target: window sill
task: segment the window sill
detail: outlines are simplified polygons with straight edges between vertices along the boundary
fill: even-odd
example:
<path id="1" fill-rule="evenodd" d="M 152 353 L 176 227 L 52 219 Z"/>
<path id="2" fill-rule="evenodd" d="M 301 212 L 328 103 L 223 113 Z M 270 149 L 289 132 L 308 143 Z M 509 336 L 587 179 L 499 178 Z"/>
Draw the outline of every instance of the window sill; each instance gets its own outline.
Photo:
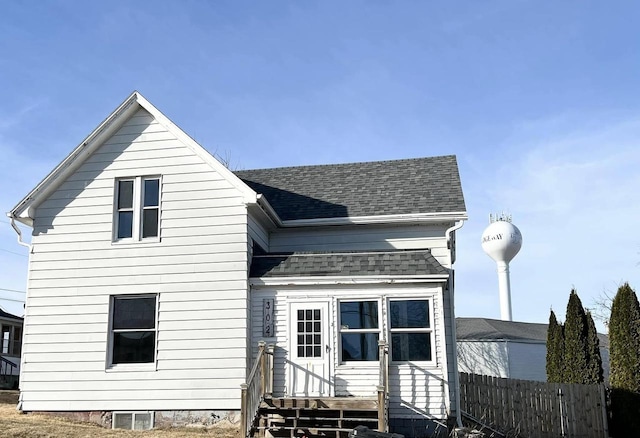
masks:
<path id="1" fill-rule="evenodd" d="M 126 239 L 112 240 L 111 244 L 113 245 L 120 246 L 145 245 L 160 244 L 162 239 L 158 238 L 151 239 L 147 238 L 148 239 L 136 240 L 130 239 Z"/>
<path id="2" fill-rule="evenodd" d="M 338 364 L 338 368 L 345 368 L 343 369 L 350 368 L 367 368 L 378 369 L 380 366 L 379 361 L 348 361 L 346 362 L 342 362 Z"/>
<path id="3" fill-rule="evenodd" d="M 157 371 L 157 367 L 155 362 L 153 363 L 147 363 L 125 364 L 118 364 L 112 365 L 106 368 L 105 372 L 109 373 L 114 372 L 142 372 Z"/>

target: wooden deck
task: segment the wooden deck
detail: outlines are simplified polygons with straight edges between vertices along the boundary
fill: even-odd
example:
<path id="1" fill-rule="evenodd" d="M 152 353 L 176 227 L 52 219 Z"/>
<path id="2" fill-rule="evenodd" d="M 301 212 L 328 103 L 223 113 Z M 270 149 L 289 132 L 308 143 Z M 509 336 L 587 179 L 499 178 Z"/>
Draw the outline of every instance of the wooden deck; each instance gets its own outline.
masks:
<path id="1" fill-rule="evenodd" d="M 364 425 L 372 429 L 378 429 L 378 404 L 376 398 L 354 397 L 341 397 L 325 398 L 275 398 L 264 400 L 260 406 L 254 436 L 267 437 L 289 438 L 302 437 L 325 437 L 346 438 L 351 430 L 359 425 Z"/>

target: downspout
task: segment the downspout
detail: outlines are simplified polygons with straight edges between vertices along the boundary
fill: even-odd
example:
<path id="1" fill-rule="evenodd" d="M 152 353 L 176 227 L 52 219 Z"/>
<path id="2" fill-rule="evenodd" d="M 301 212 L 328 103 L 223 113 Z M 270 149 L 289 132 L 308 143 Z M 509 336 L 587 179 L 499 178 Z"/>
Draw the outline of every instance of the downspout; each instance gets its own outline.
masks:
<path id="1" fill-rule="evenodd" d="M 22 237 L 22 233 L 18 226 L 15 223 L 15 218 L 12 213 L 7 213 L 7 217 L 8 216 L 10 220 L 10 224 L 17 234 L 17 240 L 19 245 L 29 248 L 30 251 L 32 249 L 31 245 L 23 241 Z"/>
<path id="2" fill-rule="evenodd" d="M 454 350 L 452 355 L 453 357 L 454 375 L 455 405 L 457 414 L 456 419 L 457 426 L 460 428 L 464 427 L 461 420 L 462 416 L 460 401 L 460 387 L 457 356 L 457 337 L 454 304 L 455 304 L 454 289 L 454 283 L 455 281 L 453 267 L 454 260 L 453 256 L 452 233 L 461 228 L 465 222 L 459 220 L 456 224 L 446 230 L 445 234 L 449 251 L 449 256 L 451 273 L 449 290 L 450 298 L 450 310 L 451 330 L 453 341 Z"/>
<path id="3" fill-rule="evenodd" d="M 17 240 L 19 245 L 29 248 L 29 254 L 31 254 L 32 246 L 28 243 L 24 242 L 23 239 L 22 233 L 18 226 L 16 225 L 15 221 L 15 217 L 10 213 L 6 213 L 10 220 L 10 224 L 14 230 L 17 234 Z M 22 412 L 23 398 L 23 393 L 24 392 L 20 391 L 19 398 L 16 408 L 18 411 Z M 23 361 L 24 357 L 24 353 L 21 353 L 21 359 L 20 370 L 22 371 L 24 365 Z M 25 304 L 26 302 L 26 296 L 25 298 Z"/>

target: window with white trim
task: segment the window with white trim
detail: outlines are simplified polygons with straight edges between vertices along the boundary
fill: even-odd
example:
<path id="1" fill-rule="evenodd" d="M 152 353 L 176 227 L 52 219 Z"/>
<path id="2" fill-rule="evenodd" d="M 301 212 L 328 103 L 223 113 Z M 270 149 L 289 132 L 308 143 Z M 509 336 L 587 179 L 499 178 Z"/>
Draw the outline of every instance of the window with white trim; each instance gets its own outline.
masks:
<path id="1" fill-rule="evenodd" d="M 114 222 L 114 240 L 119 241 L 152 239 L 157 240 L 159 236 L 160 214 L 160 177 L 143 177 L 125 178 L 116 180 Z"/>
<path id="2" fill-rule="evenodd" d="M 341 347 L 340 358 L 340 362 L 357 361 L 377 361 L 379 358 L 379 352 L 378 341 L 380 337 L 380 328 L 378 306 L 378 301 L 340 301 L 339 306 L 340 312 L 339 316 L 340 320 L 339 324 L 340 330 L 340 343 Z"/>
<path id="3" fill-rule="evenodd" d="M 111 365 L 154 363 L 156 355 L 157 309 L 157 295 L 121 295 L 112 297 L 111 314 L 110 354 Z"/>
<path id="4" fill-rule="evenodd" d="M 433 354 L 432 349 L 432 332 L 430 312 L 430 301 L 423 299 L 416 299 L 412 300 L 389 300 L 389 328 L 391 340 L 391 361 L 432 361 Z"/>

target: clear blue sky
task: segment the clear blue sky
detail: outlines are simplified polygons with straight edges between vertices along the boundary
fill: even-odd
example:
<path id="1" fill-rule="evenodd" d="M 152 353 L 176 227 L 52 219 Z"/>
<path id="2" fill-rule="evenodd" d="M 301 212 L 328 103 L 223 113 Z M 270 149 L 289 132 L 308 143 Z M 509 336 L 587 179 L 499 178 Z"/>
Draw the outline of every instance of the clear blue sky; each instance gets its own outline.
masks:
<path id="1" fill-rule="evenodd" d="M 575 286 L 586 307 L 604 292 L 613 294 L 623 280 L 640 288 L 640 97 L 640 5 L 626 1 L 469 1 L 465 2 L 315 1 L 151 1 L 55 1 L 3 2 L 0 18 L 0 208 L 6 213 L 135 88 L 205 148 L 231 157 L 233 167 L 244 169 L 295 165 L 395 159 L 456 153 L 470 219 L 459 233 L 456 271 L 457 315 L 500 318 L 495 265 L 481 250 L 480 237 L 491 212 L 509 211 L 525 237 L 522 249 L 511 265 L 513 315 L 517 321 L 546 322 L 552 306 L 563 320 L 570 289 Z M 17 244 L 7 219 L 0 219 L 0 299 L 3 308 L 21 315 L 20 292 L 26 289 L 27 250 Z"/>

